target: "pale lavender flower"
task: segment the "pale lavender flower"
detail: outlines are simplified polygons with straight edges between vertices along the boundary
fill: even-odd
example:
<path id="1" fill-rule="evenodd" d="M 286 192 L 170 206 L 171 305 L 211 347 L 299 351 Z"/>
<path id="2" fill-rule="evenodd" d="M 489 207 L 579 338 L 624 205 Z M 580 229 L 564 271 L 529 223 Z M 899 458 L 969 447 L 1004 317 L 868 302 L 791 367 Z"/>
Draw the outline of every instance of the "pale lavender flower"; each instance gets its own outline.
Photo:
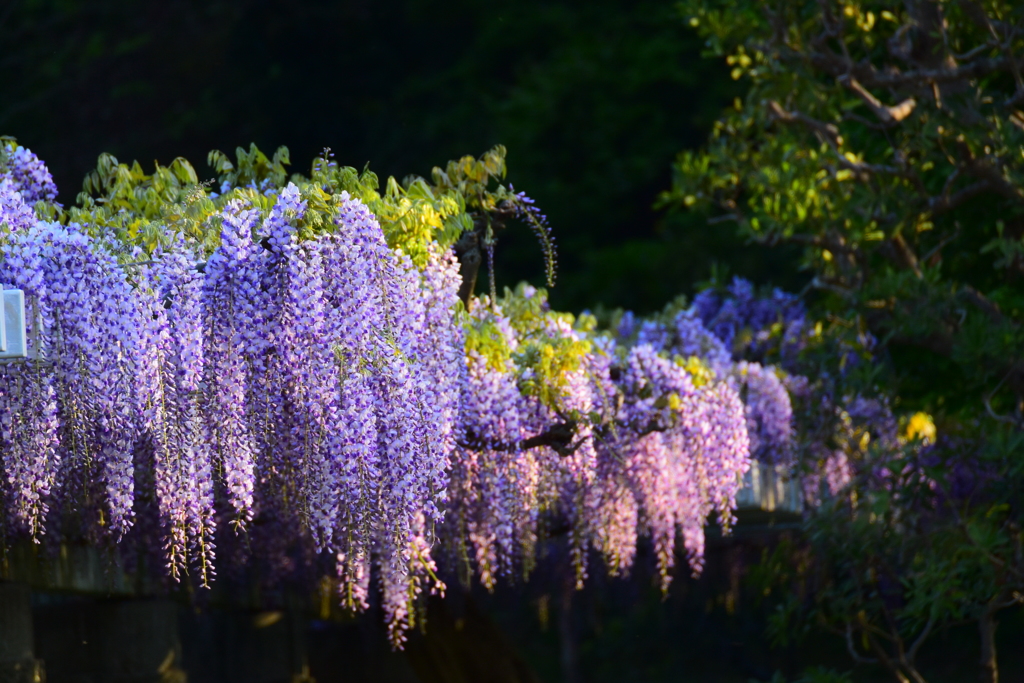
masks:
<path id="1" fill-rule="evenodd" d="M 47 167 L 33 152 L 19 145 L 9 145 L 6 151 L 7 156 L 6 173 L 22 196 L 27 204 L 31 205 L 38 201 L 46 201 L 53 202 L 57 195 L 57 188 Z"/>
<path id="2" fill-rule="evenodd" d="M 740 395 L 744 400 L 748 433 L 750 438 L 752 457 L 768 464 L 789 464 L 793 456 L 793 413 L 789 395 L 774 367 L 740 361 L 733 369 L 731 379 Z"/>
<path id="3" fill-rule="evenodd" d="M 0 174 L 0 225 L 6 225 L 7 231 L 27 230 L 37 221 L 33 210 L 25 201 L 15 184 L 7 174 Z"/>

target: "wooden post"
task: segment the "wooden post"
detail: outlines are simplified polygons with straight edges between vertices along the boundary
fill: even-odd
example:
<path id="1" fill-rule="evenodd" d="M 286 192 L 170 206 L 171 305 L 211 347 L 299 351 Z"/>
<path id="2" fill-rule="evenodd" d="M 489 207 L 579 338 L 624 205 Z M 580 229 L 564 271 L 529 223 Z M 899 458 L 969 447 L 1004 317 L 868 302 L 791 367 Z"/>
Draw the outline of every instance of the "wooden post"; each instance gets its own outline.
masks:
<path id="1" fill-rule="evenodd" d="M 33 644 L 33 630 L 30 588 L 22 583 L 0 582 L 0 683 L 42 683 L 45 679 L 42 663 L 35 659 Z"/>

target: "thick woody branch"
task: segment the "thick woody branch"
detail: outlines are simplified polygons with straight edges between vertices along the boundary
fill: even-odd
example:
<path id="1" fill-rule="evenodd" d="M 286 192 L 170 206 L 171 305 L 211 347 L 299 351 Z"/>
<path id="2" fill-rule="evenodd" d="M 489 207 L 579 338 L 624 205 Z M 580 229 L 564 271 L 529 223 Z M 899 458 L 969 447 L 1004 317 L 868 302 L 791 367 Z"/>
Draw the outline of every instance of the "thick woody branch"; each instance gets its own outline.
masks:
<path id="1" fill-rule="evenodd" d="M 965 187 L 953 194 L 945 193 L 939 196 L 929 198 L 927 204 L 928 211 L 934 216 L 947 212 L 959 206 L 969 200 L 992 188 L 991 184 L 986 180 L 981 180 Z"/>
<path id="2" fill-rule="evenodd" d="M 577 421 L 567 420 L 552 425 L 542 432 L 526 439 L 515 441 L 489 441 L 478 437 L 470 433 L 458 445 L 469 450 L 479 451 L 483 450 L 502 451 L 507 452 L 512 451 L 517 452 L 545 446 L 551 448 L 561 455 L 568 456 L 578 448 L 579 444 L 572 448 L 578 425 Z"/>
<path id="3" fill-rule="evenodd" d="M 834 148 L 843 143 L 837 126 L 825 123 L 797 111 L 786 111 L 778 102 L 773 100 L 768 103 L 767 107 L 771 118 L 786 123 L 798 123 L 808 128 L 817 134 L 823 141 L 827 141 Z"/>
<path id="4" fill-rule="evenodd" d="M 847 64 L 839 55 L 818 52 L 802 55 L 794 52 L 792 56 L 809 60 L 812 66 L 837 79 L 849 75 L 858 80 L 865 88 L 900 89 L 929 86 L 933 83 L 942 84 L 964 82 L 977 79 L 998 71 L 1012 71 L 1020 66 L 1023 60 L 1014 59 L 1006 56 L 980 59 L 961 66 L 915 69 L 903 72 L 897 71 L 880 71 L 868 63 Z"/>
<path id="5" fill-rule="evenodd" d="M 960 292 L 961 297 L 972 304 L 987 315 L 992 322 L 999 324 L 1003 323 L 1005 319 L 997 304 L 993 302 L 977 290 L 969 285 L 965 285 Z"/>
<path id="6" fill-rule="evenodd" d="M 896 234 L 883 245 L 882 252 L 895 266 L 902 270 L 911 270 L 918 278 L 922 278 L 922 272 L 919 265 L 919 261 L 916 254 L 906 241 L 901 234 Z"/>
<path id="7" fill-rule="evenodd" d="M 459 293 L 460 300 L 468 306 L 474 291 L 481 263 L 483 259 L 482 236 L 474 221 L 474 229 L 464 233 L 454 245 L 454 250 L 460 264 L 461 283 Z"/>
<path id="8" fill-rule="evenodd" d="M 873 175 L 886 174 L 910 178 L 906 170 L 893 166 L 878 165 L 852 161 L 840 152 L 839 147 L 844 142 L 835 124 L 828 124 L 806 115 L 798 111 L 788 111 L 784 109 L 775 101 L 770 101 L 767 106 L 770 118 L 785 123 L 802 125 L 813 131 L 818 138 L 829 145 L 836 157 L 838 164 L 843 168 L 861 174 Z"/>
<path id="9" fill-rule="evenodd" d="M 566 419 L 550 426 L 539 434 L 517 441 L 489 441 L 467 432 L 465 439 L 458 442 L 459 446 L 469 450 L 480 451 L 487 450 L 509 452 L 518 452 L 540 447 L 549 447 L 564 458 L 573 455 L 587 438 L 576 439 L 580 423 L 571 419 Z M 653 420 L 639 429 L 623 423 L 613 425 L 604 425 L 595 429 L 594 436 L 603 441 L 613 434 L 614 429 L 628 430 L 633 438 L 641 438 L 655 432 L 666 431 L 669 427 Z"/>
<path id="10" fill-rule="evenodd" d="M 882 123 L 888 125 L 893 125 L 905 119 L 912 112 L 916 105 L 916 100 L 912 97 L 906 99 L 902 102 L 894 106 L 887 106 L 883 104 L 876 98 L 862 85 L 854 77 L 844 74 L 836 80 L 856 94 L 869 108 Z"/>
<path id="11" fill-rule="evenodd" d="M 515 209 L 507 202 L 503 202 L 495 208 L 485 213 L 476 212 L 472 213 L 473 221 L 473 228 L 462 235 L 453 247 L 460 264 L 460 273 L 462 280 L 459 292 L 459 297 L 467 307 L 474 292 L 480 268 L 485 255 L 487 230 L 489 225 L 493 234 L 505 228 L 507 220 L 515 214 Z"/>
<path id="12" fill-rule="evenodd" d="M 1024 203 L 1024 191 L 1014 185 L 1005 178 L 1003 170 L 996 159 L 989 157 L 979 158 L 971 149 L 965 140 L 960 137 L 955 143 L 960 162 L 966 171 L 977 178 L 988 183 L 990 188 L 1007 198 L 1019 203 Z"/>

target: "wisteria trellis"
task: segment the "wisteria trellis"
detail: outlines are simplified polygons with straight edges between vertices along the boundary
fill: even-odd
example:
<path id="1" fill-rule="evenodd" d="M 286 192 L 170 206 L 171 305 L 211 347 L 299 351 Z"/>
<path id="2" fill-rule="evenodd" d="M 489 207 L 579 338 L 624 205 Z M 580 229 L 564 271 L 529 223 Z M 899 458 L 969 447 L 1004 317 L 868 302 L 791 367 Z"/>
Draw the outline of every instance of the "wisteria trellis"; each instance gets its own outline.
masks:
<path id="1" fill-rule="evenodd" d="M 630 570 L 639 534 L 652 536 L 665 583 L 669 580 L 679 533 L 694 572 L 703 566 L 703 528 L 712 513 L 728 523 L 753 444 L 761 458 L 784 460 L 789 444 L 789 398 L 771 369 L 733 359 L 692 310 L 667 325 L 648 324 L 637 332 L 624 320 L 617 336 L 595 332 L 549 310 L 541 294 L 527 287 L 503 300 L 475 299 L 467 312 L 458 299 L 459 268 L 451 251 L 429 243 L 422 266 L 389 244 L 368 206 L 345 193 L 332 196 L 330 229 L 299 235 L 311 206 L 294 183 L 232 196 L 212 216 L 220 235 L 212 254 L 179 235 L 147 255 L 99 236 L 87 226 L 39 220 L 31 206 L 55 200 L 56 190 L 43 164 L 24 148 L 9 146 L 0 178 L 0 283 L 24 290 L 41 320 L 32 359 L 0 366 L 0 449 L 7 534 L 121 538 L 132 531 L 141 498 L 153 499 L 166 571 L 176 580 L 188 572 L 204 584 L 213 579 L 218 549 L 249 537 L 253 553 L 285 553 L 282 540 L 296 533 L 313 557 L 331 557 L 345 604 L 365 608 L 376 571 L 393 640 L 399 644 L 411 619 L 410 604 L 424 584 L 443 591 L 434 563 L 441 556 L 469 555 L 486 586 L 531 561 L 541 535 L 558 524 L 566 530 L 580 582 L 586 576 L 589 548 L 600 550 L 614 574 Z"/>

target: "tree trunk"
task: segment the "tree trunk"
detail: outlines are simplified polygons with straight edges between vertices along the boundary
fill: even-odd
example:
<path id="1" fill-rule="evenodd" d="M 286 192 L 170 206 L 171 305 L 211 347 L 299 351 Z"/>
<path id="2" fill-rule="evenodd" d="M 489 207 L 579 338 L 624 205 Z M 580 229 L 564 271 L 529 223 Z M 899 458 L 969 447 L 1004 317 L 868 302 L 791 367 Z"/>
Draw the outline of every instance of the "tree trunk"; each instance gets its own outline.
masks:
<path id="1" fill-rule="evenodd" d="M 481 243 L 481 228 L 474 223 L 474 229 L 463 234 L 453 247 L 460 264 L 460 273 L 462 280 L 459 292 L 459 297 L 468 308 L 470 299 L 473 295 L 483 255 Z"/>

